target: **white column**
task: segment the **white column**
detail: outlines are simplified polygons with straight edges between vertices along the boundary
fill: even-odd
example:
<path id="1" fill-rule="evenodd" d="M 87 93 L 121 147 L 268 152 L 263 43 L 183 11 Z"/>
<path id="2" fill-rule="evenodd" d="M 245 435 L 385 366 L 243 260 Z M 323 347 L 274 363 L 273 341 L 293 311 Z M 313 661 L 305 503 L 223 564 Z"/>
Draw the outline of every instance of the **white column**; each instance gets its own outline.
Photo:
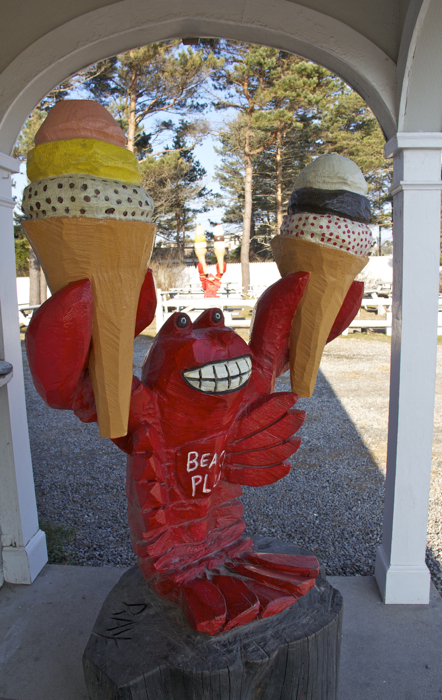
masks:
<path id="1" fill-rule="evenodd" d="M 386 604 L 429 604 L 430 576 L 425 559 L 433 432 L 437 341 L 440 239 L 440 205 L 442 133 L 398 133 L 385 147 L 386 156 L 394 156 L 393 198 L 393 262 L 393 314 L 387 468 L 383 537 L 376 559 L 376 579 Z"/>
<path id="2" fill-rule="evenodd" d="M 5 360 L 13 365 L 13 377 L 8 383 L 0 387 L 0 514 L 1 558 L 4 580 L 12 583 L 29 584 L 33 581 L 47 561 L 45 533 L 39 531 L 32 468 L 25 401 L 16 287 L 15 254 L 13 231 L 13 213 L 14 203 L 11 198 L 11 174 L 19 171 L 19 162 L 7 155 L 0 153 L 0 360 Z"/>

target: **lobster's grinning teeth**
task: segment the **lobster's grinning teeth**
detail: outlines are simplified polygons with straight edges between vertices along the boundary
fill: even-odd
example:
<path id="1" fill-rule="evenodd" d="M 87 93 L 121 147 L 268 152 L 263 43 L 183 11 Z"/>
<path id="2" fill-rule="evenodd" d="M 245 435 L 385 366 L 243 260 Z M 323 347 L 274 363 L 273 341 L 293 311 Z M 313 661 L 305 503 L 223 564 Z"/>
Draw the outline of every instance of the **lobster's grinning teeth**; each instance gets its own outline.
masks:
<path id="1" fill-rule="evenodd" d="M 250 377 L 252 369 L 252 363 L 251 356 L 246 355 L 236 358 L 207 364 L 202 366 L 182 373 L 184 380 L 192 387 L 204 393 L 221 394 L 232 392 L 238 390 L 247 383 Z"/>

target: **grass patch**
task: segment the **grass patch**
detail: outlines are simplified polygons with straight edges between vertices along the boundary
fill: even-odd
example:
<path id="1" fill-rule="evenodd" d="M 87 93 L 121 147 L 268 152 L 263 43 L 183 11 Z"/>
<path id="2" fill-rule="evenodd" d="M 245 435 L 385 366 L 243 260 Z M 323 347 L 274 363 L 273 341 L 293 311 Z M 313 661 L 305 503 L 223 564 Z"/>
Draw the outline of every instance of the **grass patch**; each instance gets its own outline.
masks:
<path id="1" fill-rule="evenodd" d="M 140 332 L 139 336 L 144 336 L 149 338 L 154 339 L 157 333 L 156 324 L 156 319 L 154 319 L 152 323 Z"/>
<path id="2" fill-rule="evenodd" d="M 250 336 L 250 329 L 248 328 L 236 328 L 232 329 L 247 343 L 249 342 Z"/>
<path id="3" fill-rule="evenodd" d="M 348 335 L 342 335 L 338 337 L 347 340 L 355 340 L 374 341 L 378 341 L 382 342 L 391 343 L 391 336 L 387 336 L 385 333 L 379 332 L 358 332 L 350 333 L 349 331 Z"/>
<path id="4" fill-rule="evenodd" d="M 72 542 L 76 533 L 75 529 L 53 523 L 49 521 L 41 521 L 40 528 L 45 532 L 48 552 L 48 564 L 63 564 L 67 565 L 74 564 L 72 553 L 66 552 L 66 545 Z"/>
<path id="5" fill-rule="evenodd" d="M 345 336 L 342 335 L 338 337 L 347 340 L 353 340 L 378 341 L 382 342 L 391 343 L 391 336 L 387 336 L 385 333 L 369 332 L 364 333 L 356 332 L 354 333 L 350 333 Z M 437 337 L 437 344 L 442 346 L 442 335 Z"/>

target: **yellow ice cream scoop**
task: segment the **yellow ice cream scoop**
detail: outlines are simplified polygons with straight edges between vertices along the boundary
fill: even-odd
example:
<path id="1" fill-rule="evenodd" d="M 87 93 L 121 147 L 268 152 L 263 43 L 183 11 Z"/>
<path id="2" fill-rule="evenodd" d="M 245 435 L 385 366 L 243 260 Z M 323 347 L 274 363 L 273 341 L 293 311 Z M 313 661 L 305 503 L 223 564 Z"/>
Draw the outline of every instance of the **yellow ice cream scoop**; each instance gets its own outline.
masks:
<path id="1" fill-rule="evenodd" d="M 195 243 L 199 243 L 206 242 L 206 240 L 204 228 L 201 224 L 198 224 L 196 228 L 194 237 Z"/>
<path id="2" fill-rule="evenodd" d="M 27 177 L 32 181 L 68 174 L 80 173 L 137 185 L 141 183 L 141 175 L 135 155 L 125 148 L 108 142 L 96 139 L 84 139 L 80 138 L 42 143 L 28 153 L 27 166 Z"/>

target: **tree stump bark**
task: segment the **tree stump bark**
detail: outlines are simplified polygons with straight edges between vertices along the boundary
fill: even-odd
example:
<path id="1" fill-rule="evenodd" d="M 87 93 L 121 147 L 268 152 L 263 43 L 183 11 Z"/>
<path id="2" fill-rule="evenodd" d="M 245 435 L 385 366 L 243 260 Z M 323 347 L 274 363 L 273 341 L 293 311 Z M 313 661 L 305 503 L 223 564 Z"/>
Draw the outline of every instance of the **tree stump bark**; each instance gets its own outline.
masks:
<path id="1" fill-rule="evenodd" d="M 272 617 L 254 622 L 214 637 L 195 632 L 189 626 L 180 608 L 157 596 L 142 577 L 136 566 L 123 575 L 105 601 L 96 622 L 83 657 L 84 672 L 90 700 L 302 700 L 336 700 L 337 695 L 343 604 L 341 595 L 322 577 L 318 578 L 317 585 L 288 609 Z M 306 550 L 269 538 L 255 538 L 255 550 L 296 554 L 312 554 Z"/>

